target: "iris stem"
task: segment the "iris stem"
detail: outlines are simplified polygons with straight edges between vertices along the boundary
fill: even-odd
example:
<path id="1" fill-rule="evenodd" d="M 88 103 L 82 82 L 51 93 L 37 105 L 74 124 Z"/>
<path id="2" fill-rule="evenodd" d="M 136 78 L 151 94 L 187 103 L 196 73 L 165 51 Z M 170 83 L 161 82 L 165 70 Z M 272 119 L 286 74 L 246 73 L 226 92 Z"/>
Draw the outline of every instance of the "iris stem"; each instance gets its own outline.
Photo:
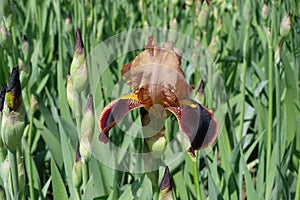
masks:
<path id="1" fill-rule="evenodd" d="M 6 150 L 4 146 L 4 144 L 2 140 L 2 137 L 0 137 L 0 163 L 4 163 L 3 162 L 5 159 Z M 2 121 L 2 116 L 3 114 L 0 110 L 0 133 L 1 135 Z"/>
<path id="2" fill-rule="evenodd" d="M 88 160 L 87 162 L 84 158 L 82 161 L 82 167 L 83 183 L 83 187 L 85 188 L 87 184 L 89 177 L 89 167 Z"/>
<path id="3" fill-rule="evenodd" d="M 196 194 L 196 199 L 199 200 L 201 199 L 200 192 L 199 178 L 198 167 L 197 163 L 198 157 L 198 153 L 195 158 L 192 158 L 193 166 L 193 173 L 194 183 Z"/>
<path id="4" fill-rule="evenodd" d="M 241 101 L 242 105 L 240 117 L 240 120 L 238 140 L 239 141 L 242 139 L 243 135 L 243 131 L 245 112 L 245 106 L 246 80 L 247 62 L 247 54 L 248 50 L 249 34 L 250 25 L 249 22 L 246 26 L 245 38 L 243 46 L 243 56 L 242 73 L 242 95 L 242 99 Z"/>
<path id="5" fill-rule="evenodd" d="M 273 2 L 272 7 L 272 16 L 271 33 L 268 42 L 268 48 L 269 70 L 269 82 L 268 95 L 269 95 L 268 99 L 268 103 L 269 107 L 268 114 L 267 143 L 267 150 L 266 165 L 266 169 L 270 169 L 270 163 L 272 146 L 273 122 L 273 71 L 274 67 L 273 48 L 273 39 L 277 40 L 276 39 L 277 29 L 276 21 L 277 23 L 277 2 Z M 266 180 L 266 184 L 265 199 L 269 199 L 270 192 L 271 186 L 272 183 Z"/>
<path id="6" fill-rule="evenodd" d="M 158 200 L 159 194 L 159 189 L 158 184 L 152 184 L 153 198 L 153 200 Z"/>
<path id="7" fill-rule="evenodd" d="M 20 199 L 19 192 L 20 191 L 19 188 L 18 170 L 18 168 L 16 156 L 16 151 L 8 151 L 8 157 L 10 166 L 11 176 L 12 178 L 13 192 L 14 199 Z"/>

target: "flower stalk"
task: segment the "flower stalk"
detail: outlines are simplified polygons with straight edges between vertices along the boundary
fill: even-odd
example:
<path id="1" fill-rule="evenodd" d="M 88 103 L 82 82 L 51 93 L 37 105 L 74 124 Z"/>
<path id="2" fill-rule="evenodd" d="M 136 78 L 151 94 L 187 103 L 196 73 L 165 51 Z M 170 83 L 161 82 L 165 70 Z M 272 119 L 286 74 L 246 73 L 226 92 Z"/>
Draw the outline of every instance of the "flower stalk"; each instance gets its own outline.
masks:
<path id="1" fill-rule="evenodd" d="M 17 160 L 17 150 L 19 149 L 21 140 L 24 130 L 24 107 L 21 94 L 21 86 L 19 76 L 19 68 L 15 67 L 12 71 L 7 89 L 6 90 L 6 95 L 5 97 L 6 101 L 7 109 L 4 113 L 2 124 L 1 136 L 5 146 L 8 150 L 8 154 L 13 190 L 13 199 L 20 199 L 21 197 L 19 181 L 18 165 Z"/>
<path id="2" fill-rule="evenodd" d="M 80 187 L 82 184 L 82 161 L 81 156 L 79 150 L 80 143 L 78 143 L 78 148 L 77 148 L 75 161 L 72 172 L 72 177 L 73 183 L 76 189 L 77 194 L 77 198 L 80 199 L 81 199 Z"/>
<path id="3" fill-rule="evenodd" d="M 76 161 L 74 170 L 78 173 L 80 171 L 82 178 L 83 183 L 81 184 L 84 190 L 89 178 L 89 161 L 91 157 L 91 150 L 90 143 L 93 137 L 94 129 L 94 113 L 93 100 L 91 95 L 89 96 L 86 108 L 82 113 L 82 100 L 81 96 L 82 92 L 86 89 L 88 81 L 88 74 L 85 56 L 84 46 L 79 28 L 77 26 L 76 30 L 76 34 L 74 56 L 71 65 L 70 70 L 70 74 L 67 78 L 67 97 L 68 103 L 75 117 L 77 128 L 77 132 L 79 136 L 80 141 L 79 150 L 81 158 L 80 164 Z M 73 180 L 78 192 L 78 185 L 80 184 L 75 184 L 79 178 Z"/>
<path id="4" fill-rule="evenodd" d="M 3 112 L 2 114 L 5 99 L 6 87 L 5 87 L 0 90 L 0 124 L 2 124 L 2 120 Z M 0 163 L 1 163 L 5 160 L 6 154 L 6 150 L 4 146 L 4 144 L 2 140 L 2 137 L 0 137 Z M 0 132 L 1 134 L 2 125 L 0 127 Z"/>

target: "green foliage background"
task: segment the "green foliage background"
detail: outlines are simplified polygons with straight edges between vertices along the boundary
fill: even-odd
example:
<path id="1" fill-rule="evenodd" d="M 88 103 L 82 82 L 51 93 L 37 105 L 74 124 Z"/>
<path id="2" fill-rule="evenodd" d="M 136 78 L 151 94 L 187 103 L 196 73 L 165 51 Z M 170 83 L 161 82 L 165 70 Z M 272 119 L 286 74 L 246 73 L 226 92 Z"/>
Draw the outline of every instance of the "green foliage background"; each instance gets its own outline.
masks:
<path id="1" fill-rule="evenodd" d="M 24 199 L 56 199 L 67 198 L 74 199 L 76 190 L 72 182 L 72 170 L 75 159 L 76 142 L 78 138 L 75 124 L 66 99 L 66 79 L 74 52 L 75 26 L 81 29 L 87 55 L 100 42 L 116 34 L 129 29 L 145 27 L 165 27 L 179 31 L 199 41 L 211 54 L 224 82 L 228 101 L 225 122 L 222 132 L 211 152 L 206 157 L 196 160 L 196 173 L 194 166 L 195 161 L 187 153 L 182 163 L 170 167 L 172 178 L 174 199 L 246 199 L 284 199 L 300 199 L 300 117 L 299 90 L 300 42 L 300 3 L 296 0 L 286 1 L 274 0 L 265 2 L 268 7 L 268 14 L 265 21 L 262 15 L 264 0 L 247 1 L 239 0 L 228 1 L 222 0 L 212 0 L 209 7 L 206 2 L 173 0 L 157 1 L 144 0 L 138 1 L 107 1 L 85 0 L 64 1 L 58 0 L 34 0 L 14 1 L 4 0 L 1 19 L 7 28 L 6 39 L 1 38 L 0 59 L 0 85 L 4 86 L 8 81 L 10 72 L 13 66 L 20 65 L 24 104 L 27 112 L 26 121 L 29 131 L 24 135 L 20 152 L 23 156 L 26 178 L 24 184 Z M 92 157 L 89 167 L 90 175 L 87 185 L 83 190 L 82 199 L 152 199 L 151 181 L 143 174 L 133 174 L 111 170 Z M 280 35 L 281 21 L 290 11 L 291 28 L 289 34 L 284 38 Z M 103 87 L 112 87 L 120 78 L 120 72 L 112 68 L 110 72 L 113 78 L 102 82 Z M 94 104 L 99 104 L 108 99 L 99 93 Z M 30 105 L 34 104 L 33 97 L 37 102 L 38 108 L 34 113 L 30 112 Z M 24 46 L 23 35 L 27 37 L 29 49 L 27 54 Z M 30 188 L 29 181 L 33 183 L 35 197 L 30 195 Z M 68 25 L 65 20 L 69 12 L 73 21 Z M 117 63 L 119 69 L 125 63 Z M 23 62 L 18 64 L 18 58 Z M 278 47 L 282 48 L 279 54 Z M 2 28 L 0 34 L 4 34 Z"/>

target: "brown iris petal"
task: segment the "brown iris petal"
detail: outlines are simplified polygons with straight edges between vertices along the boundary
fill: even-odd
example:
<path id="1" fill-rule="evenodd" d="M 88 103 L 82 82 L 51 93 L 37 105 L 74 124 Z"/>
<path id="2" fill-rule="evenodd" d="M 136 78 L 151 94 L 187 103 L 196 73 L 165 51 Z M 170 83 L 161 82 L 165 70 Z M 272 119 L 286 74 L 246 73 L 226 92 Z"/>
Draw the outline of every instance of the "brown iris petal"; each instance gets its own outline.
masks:
<path id="1" fill-rule="evenodd" d="M 162 47 L 158 46 L 154 38 L 149 36 L 145 50 L 136 56 L 134 60 L 124 65 L 121 71 L 122 77 L 131 88 L 132 92 L 138 95 L 139 101 L 144 103 L 149 107 L 153 104 L 159 104 L 165 107 L 178 105 L 177 100 L 185 99 L 188 98 L 193 88 L 187 83 L 184 77 L 184 73 L 180 67 L 181 61 L 181 52 L 177 49 L 173 47 L 173 42 L 167 42 L 162 45 Z"/>
<path id="2" fill-rule="evenodd" d="M 98 124 L 100 131 L 99 140 L 102 142 L 107 143 L 108 141 L 108 134 L 110 129 L 117 124 L 120 120 L 126 116 L 128 112 L 137 108 L 143 107 L 144 105 L 138 101 L 137 102 L 136 95 L 132 94 L 119 99 L 117 99 L 112 102 L 104 108 L 104 109 L 100 115 Z"/>
<path id="3" fill-rule="evenodd" d="M 185 133 L 191 144 L 191 148 L 190 150 L 192 154 L 194 150 L 198 150 L 207 147 L 214 142 L 217 137 L 218 124 L 211 111 L 206 108 L 198 103 L 192 100 L 186 100 L 178 107 L 172 107 L 166 108 L 175 115 L 179 123 L 180 129 Z"/>

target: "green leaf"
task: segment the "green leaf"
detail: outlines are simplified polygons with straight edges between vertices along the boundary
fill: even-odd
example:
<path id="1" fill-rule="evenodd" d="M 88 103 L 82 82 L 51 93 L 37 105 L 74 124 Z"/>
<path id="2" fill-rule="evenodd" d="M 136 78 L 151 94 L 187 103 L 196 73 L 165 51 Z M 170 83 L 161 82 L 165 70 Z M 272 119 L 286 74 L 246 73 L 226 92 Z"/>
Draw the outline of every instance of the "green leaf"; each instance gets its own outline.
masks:
<path id="1" fill-rule="evenodd" d="M 89 200 L 93 199 L 93 195 L 94 183 L 93 177 L 92 175 L 89 179 L 89 180 L 85 187 L 83 196 L 82 197 L 83 200 Z"/>
<path id="2" fill-rule="evenodd" d="M 247 198 L 252 199 L 258 199 L 258 196 L 254 188 L 251 175 L 250 174 L 249 169 L 248 169 L 244 154 L 243 154 L 241 150 L 241 160 L 243 168 L 244 175 L 246 186 L 246 190 Z"/>
<path id="3" fill-rule="evenodd" d="M 67 200 L 68 198 L 68 196 L 66 190 L 65 185 L 57 167 L 54 160 L 52 158 L 51 161 L 51 168 L 52 184 L 54 200 L 55 199 Z"/>

